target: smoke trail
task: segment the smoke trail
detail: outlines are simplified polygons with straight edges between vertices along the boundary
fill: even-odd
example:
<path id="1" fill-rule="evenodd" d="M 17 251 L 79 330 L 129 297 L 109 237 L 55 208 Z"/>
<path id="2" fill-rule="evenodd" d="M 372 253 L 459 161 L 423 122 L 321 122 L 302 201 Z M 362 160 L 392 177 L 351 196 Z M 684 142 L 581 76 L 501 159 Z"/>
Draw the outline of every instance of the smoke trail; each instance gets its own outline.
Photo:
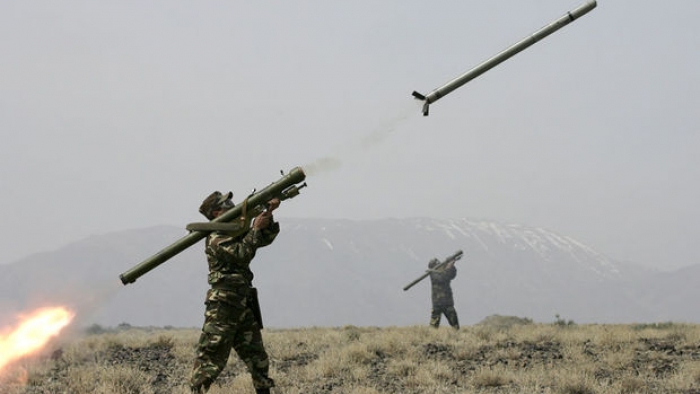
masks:
<path id="1" fill-rule="evenodd" d="M 339 159 L 331 157 L 322 157 L 309 164 L 301 166 L 306 174 L 309 175 L 314 175 L 326 171 L 331 171 L 339 169 L 342 165 L 342 163 Z"/>
<path id="2" fill-rule="evenodd" d="M 381 143 L 400 126 L 402 122 L 409 118 L 410 115 L 416 115 L 415 106 L 403 108 L 396 116 L 385 121 L 378 126 L 379 127 L 363 138 L 360 143 L 360 148 L 365 149 L 370 148 Z"/>
<path id="3" fill-rule="evenodd" d="M 80 296 L 76 296 L 72 297 L 73 301 L 71 306 L 77 313 L 74 326 L 83 326 L 91 322 L 100 309 L 114 298 L 119 290 L 123 287 L 119 280 L 107 280 L 97 281 L 82 285 L 79 290 Z"/>
<path id="4" fill-rule="evenodd" d="M 340 157 L 356 154 L 361 151 L 366 150 L 382 143 L 410 116 L 420 112 L 416 110 L 415 103 L 411 103 L 414 104 L 401 109 L 397 115 L 382 122 L 371 132 L 365 135 L 356 142 L 343 146 L 343 149 L 330 156 L 324 156 L 312 162 L 302 166 L 306 175 L 315 175 L 324 172 L 334 171 L 342 167 L 343 160 Z"/>

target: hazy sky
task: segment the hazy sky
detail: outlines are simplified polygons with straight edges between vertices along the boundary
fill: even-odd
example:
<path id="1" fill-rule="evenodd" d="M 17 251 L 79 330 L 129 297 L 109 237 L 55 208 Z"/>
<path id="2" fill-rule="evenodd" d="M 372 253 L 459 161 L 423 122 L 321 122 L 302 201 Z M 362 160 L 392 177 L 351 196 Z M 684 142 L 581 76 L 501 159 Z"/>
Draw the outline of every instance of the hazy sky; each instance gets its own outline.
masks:
<path id="1" fill-rule="evenodd" d="M 700 211 L 699 104 L 700 90 L 700 1 L 601 0 L 593 11 L 432 105 L 430 117 L 420 116 L 421 103 L 409 96 L 414 89 L 426 94 L 585 2 L 569 0 L 429 1 L 402 0 L 372 1 L 100 1 L 4 1 L 0 6 L 0 218 L 0 262 L 9 263 L 32 253 L 47 251 L 94 234 L 165 224 L 179 225 L 201 220 L 196 208 L 212 190 L 233 191 L 237 200 L 279 178 L 279 171 L 301 166 L 310 169 L 323 158 L 335 159 L 341 166 L 310 172 L 303 195 L 284 204 L 276 216 L 369 219 L 393 217 L 476 218 L 541 227 L 574 237 L 613 258 L 668 269 L 700 263 Z"/>

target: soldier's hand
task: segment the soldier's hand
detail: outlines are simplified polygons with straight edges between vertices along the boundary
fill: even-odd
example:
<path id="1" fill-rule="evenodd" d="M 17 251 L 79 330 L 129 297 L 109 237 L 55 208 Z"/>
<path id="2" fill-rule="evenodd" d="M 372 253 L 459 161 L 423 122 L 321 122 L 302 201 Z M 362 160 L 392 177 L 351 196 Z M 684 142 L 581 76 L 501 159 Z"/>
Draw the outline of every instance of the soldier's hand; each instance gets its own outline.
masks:
<path id="1" fill-rule="evenodd" d="M 272 220 L 272 215 L 270 211 L 265 211 L 261 213 L 254 219 L 253 226 L 252 224 L 253 229 L 260 230 L 267 228 L 270 224 Z"/>
<path id="2" fill-rule="evenodd" d="M 270 213 L 271 212 L 278 208 L 280 204 L 280 202 L 279 198 L 274 198 L 270 200 L 267 205 L 267 209 Z"/>

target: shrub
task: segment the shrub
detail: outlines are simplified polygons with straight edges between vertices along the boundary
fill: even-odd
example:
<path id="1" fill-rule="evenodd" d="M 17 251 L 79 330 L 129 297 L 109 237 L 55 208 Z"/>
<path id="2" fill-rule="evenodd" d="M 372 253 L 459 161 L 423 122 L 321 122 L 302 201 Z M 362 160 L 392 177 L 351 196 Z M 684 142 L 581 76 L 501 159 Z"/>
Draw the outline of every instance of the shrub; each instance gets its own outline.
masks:
<path id="1" fill-rule="evenodd" d="M 561 318 L 559 314 L 556 314 L 555 316 L 555 320 L 554 324 L 560 327 L 574 326 L 575 324 L 576 323 L 572 320 L 570 320 L 566 321 L 565 319 Z"/>
<path id="2" fill-rule="evenodd" d="M 513 326 L 520 325 L 527 325 L 533 323 L 532 319 L 513 316 L 504 316 L 496 314 L 487 317 L 477 324 L 477 325 L 493 327 L 500 328 L 509 328 Z"/>

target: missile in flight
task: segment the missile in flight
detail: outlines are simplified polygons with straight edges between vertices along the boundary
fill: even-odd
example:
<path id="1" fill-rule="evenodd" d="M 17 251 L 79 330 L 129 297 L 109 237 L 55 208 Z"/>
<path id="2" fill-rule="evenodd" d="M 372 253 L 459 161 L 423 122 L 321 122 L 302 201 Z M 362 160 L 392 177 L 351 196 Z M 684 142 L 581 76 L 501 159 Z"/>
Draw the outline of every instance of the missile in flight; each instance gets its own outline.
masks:
<path id="1" fill-rule="evenodd" d="M 429 105 L 493 68 L 513 56 L 584 15 L 596 7 L 596 0 L 591 0 L 569 12 L 535 32 L 514 44 L 468 71 L 426 95 L 421 94 L 416 91 L 412 93 L 413 97 L 424 102 L 422 111 L 424 116 L 428 116 L 429 112 Z"/>

